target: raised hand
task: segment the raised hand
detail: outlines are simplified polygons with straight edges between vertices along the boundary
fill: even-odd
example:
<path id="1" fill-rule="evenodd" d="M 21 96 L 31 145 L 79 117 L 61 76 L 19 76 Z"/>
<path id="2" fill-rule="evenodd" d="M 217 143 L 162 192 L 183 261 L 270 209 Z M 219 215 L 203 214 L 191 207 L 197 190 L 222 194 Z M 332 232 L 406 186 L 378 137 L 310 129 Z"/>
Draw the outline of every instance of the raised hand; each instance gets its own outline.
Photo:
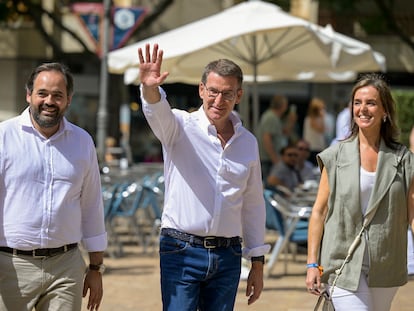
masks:
<path id="1" fill-rule="evenodd" d="M 154 44 L 153 49 L 151 54 L 149 43 L 145 45 L 145 58 L 141 48 L 138 49 L 138 55 L 140 64 L 139 69 L 140 81 L 144 87 L 152 88 L 156 88 L 164 82 L 168 75 L 168 71 L 161 74 L 161 68 L 163 56 L 163 50 L 159 50 L 158 44 Z"/>

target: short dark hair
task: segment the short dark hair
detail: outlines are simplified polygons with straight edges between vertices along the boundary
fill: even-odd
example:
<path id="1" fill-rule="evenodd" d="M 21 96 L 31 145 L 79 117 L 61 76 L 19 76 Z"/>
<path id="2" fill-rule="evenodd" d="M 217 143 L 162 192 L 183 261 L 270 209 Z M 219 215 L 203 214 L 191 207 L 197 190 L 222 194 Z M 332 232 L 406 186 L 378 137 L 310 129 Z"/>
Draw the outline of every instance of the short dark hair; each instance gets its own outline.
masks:
<path id="1" fill-rule="evenodd" d="M 55 62 L 51 62 L 53 63 L 44 63 L 35 68 L 30 75 L 26 83 L 25 87 L 27 92 L 32 93 L 33 91 L 34 82 L 39 74 L 44 71 L 56 71 L 61 73 L 64 77 L 66 84 L 67 95 L 70 96 L 73 94 L 74 86 L 73 77 L 68 67 L 63 64 Z"/>
<path id="2" fill-rule="evenodd" d="M 220 59 L 211 62 L 205 66 L 202 76 L 201 81 L 205 85 L 207 81 L 207 76 L 212 72 L 216 73 L 221 76 L 228 77 L 235 77 L 239 83 L 239 87 L 241 87 L 243 82 L 243 74 L 241 68 L 237 64 L 232 61 L 228 59 Z"/>
<path id="3" fill-rule="evenodd" d="M 290 149 L 294 149 L 298 150 L 297 146 L 296 145 L 296 144 L 289 143 L 289 144 L 283 147 L 280 152 L 282 154 L 280 155 L 285 155 L 286 152 Z"/>
<path id="4" fill-rule="evenodd" d="M 272 97 L 270 103 L 270 108 L 276 109 L 280 109 L 286 102 L 286 105 L 288 101 L 286 97 L 282 95 L 276 95 Z"/>

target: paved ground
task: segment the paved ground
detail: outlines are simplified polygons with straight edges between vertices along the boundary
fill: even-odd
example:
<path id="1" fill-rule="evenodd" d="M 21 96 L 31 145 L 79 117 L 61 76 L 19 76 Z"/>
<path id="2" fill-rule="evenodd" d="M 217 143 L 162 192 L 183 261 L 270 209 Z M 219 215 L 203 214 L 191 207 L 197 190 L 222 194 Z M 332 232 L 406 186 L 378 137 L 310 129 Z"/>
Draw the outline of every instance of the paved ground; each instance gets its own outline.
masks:
<path id="1" fill-rule="evenodd" d="M 107 266 L 107 271 L 104 276 L 104 300 L 99 311 L 158 311 L 162 309 L 159 280 L 158 254 L 156 250 L 150 248 L 145 254 L 142 249 L 131 242 L 131 238 L 127 236 L 125 241 L 124 255 L 119 258 L 105 257 L 105 262 Z M 312 311 L 318 297 L 308 294 L 305 289 L 304 280 L 306 271 L 304 255 L 298 255 L 295 262 L 290 258 L 286 275 L 283 260 L 277 263 L 271 277 L 265 279 L 265 287 L 260 299 L 251 306 L 247 306 L 247 300 L 244 294 L 246 282 L 241 280 L 235 306 L 235 311 Z M 406 285 L 400 288 L 394 300 L 391 311 L 413 311 L 414 279 Z M 123 171 L 118 172 L 119 177 L 126 178 L 130 171 L 136 174 L 148 173 L 151 169 L 156 170 L 161 168 L 156 168 L 140 166 L 125 172 Z M 269 242 L 274 242 L 276 237 L 268 236 Z M 83 310 L 87 310 L 85 300 Z"/>
<path id="2" fill-rule="evenodd" d="M 124 248 L 124 256 L 120 258 L 104 258 L 108 269 L 104 276 L 104 298 L 100 310 L 105 311 L 155 311 L 162 310 L 159 285 L 158 253 L 151 250 L 145 254 L 140 247 L 130 244 Z M 271 310 L 286 311 L 312 311 L 317 297 L 307 294 L 304 284 L 305 268 L 305 255 L 298 255 L 295 262 L 289 261 L 287 267 L 287 274 L 284 273 L 284 265 L 282 261 L 277 264 L 270 278 L 265 279 L 265 288 L 260 299 L 251 306 L 247 306 L 247 301 L 244 295 L 246 281 L 240 281 L 239 291 L 237 296 L 235 310 L 239 311 L 252 310 L 265 311 Z M 412 296 L 414 292 L 414 279 L 399 290 L 393 303 L 391 311 L 414 311 Z"/>

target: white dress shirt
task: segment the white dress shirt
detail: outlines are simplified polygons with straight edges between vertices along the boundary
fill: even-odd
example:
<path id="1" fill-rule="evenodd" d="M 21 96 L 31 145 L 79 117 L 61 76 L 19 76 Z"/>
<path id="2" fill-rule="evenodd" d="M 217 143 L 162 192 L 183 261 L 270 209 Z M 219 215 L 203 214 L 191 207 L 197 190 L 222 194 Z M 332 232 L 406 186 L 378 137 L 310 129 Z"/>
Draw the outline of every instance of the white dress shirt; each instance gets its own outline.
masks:
<path id="1" fill-rule="evenodd" d="M 331 145 L 333 145 L 346 138 L 350 136 L 351 132 L 351 112 L 350 107 L 346 107 L 337 115 L 336 124 L 336 137 L 332 140 Z"/>
<path id="2" fill-rule="evenodd" d="M 233 136 L 223 149 L 215 128 L 208 120 L 202 107 L 193 113 L 175 109 L 171 110 L 164 91 L 160 87 L 161 97 L 160 103 L 149 104 L 142 98 L 144 113 L 154 133 L 162 143 L 163 149 L 165 180 L 165 196 L 162 220 L 162 227 L 172 228 L 195 235 L 204 236 L 218 236 L 225 237 L 242 236 L 244 243 L 243 256 L 247 258 L 263 255 L 268 252 L 269 246 L 264 244 L 265 226 L 265 211 L 259 154 L 256 138 L 242 126 L 240 119 L 233 113 L 231 117 L 235 132 Z"/>
<path id="3" fill-rule="evenodd" d="M 96 153 L 92 139 L 87 132 L 63 119 L 59 131 L 49 138 L 43 136 L 33 127 L 28 108 L 19 116 L 0 123 L 0 245 L 23 250 L 30 250 L 38 248 L 53 248 L 82 241 L 87 252 L 102 251 L 106 249 L 107 239 L 103 216 L 103 204 L 102 199 L 100 177 Z"/>

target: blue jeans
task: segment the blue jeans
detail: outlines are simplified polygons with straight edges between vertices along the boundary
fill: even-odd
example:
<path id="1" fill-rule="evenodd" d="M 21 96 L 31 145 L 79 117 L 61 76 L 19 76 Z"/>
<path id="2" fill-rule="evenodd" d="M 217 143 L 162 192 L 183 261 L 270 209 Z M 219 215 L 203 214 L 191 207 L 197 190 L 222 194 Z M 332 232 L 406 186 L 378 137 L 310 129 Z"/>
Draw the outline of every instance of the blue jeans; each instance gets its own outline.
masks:
<path id="1" fill-rule="evenodd" d="M 197 310 L 204 311 L 231 311 L 233 310 L 240 277 L 241 267 L 241 245 L 233 246 L 226 248 L 219 248 L 207 249 L 199 245 L 195 245 L 167 236 L 160 236 L 160 243 L 161 292 L 162 292 L 163 311 L 193 311 Z"/>

